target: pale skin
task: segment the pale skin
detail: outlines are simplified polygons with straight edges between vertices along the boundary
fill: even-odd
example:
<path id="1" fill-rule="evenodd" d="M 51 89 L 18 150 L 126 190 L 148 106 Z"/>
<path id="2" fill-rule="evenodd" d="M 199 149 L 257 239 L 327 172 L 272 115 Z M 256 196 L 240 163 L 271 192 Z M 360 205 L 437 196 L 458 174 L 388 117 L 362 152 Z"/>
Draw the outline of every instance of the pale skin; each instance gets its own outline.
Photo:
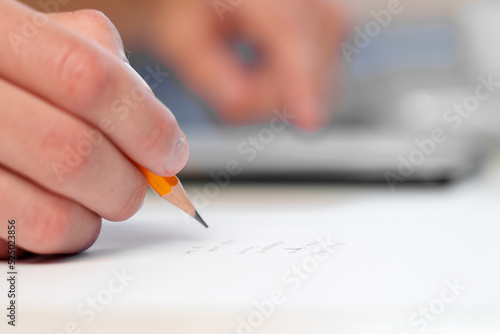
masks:
<path id="1" fill-rule="evenodd" d="M 85 10 L 71 13 L 50 14 L 44 26 L 16 47 L 7 38 L 0 41 L 3 55 L 0 65 L 0 199 L 0 257 L 5 258 L 8 219 L 16 218 L 18 249 L 40 254 L 67 254 L 80 252 L 91 246 L 99 234 L 102 218 L 118 221 L 131 217 L 142 205 L 147 187 L 145 179 L 130 159 L 163 176 L 173 175 L 182 169 L 188 158 L 186 139 L 170 111 L 159 102 L 127 64 L 119 34 L 109 20 L 99 12 Z M 344 8 L 334 2 L 318 0 L 259 0 L 245 1 L 221 19 L 208 0 L 182 1 L 151 1 L 139 6 L 129 1 L 102 1 L 105 5 L 90 1 L 70 1 L 67 7 L 61 6 L 60 11 L 77 10 L 76 6 L 101 9 L 116 23 L 129 49 L 143 48 L 173 67 L 187 84 L 210 104 L 222 119 L 232 124 L 265 121 L 271 109 L 286 105 L 295 115 L 295 126 L 305 130 L 316 130 L 328 121 L 329 115 L 323 112 L 322 102 L 337 64 L 333 60 L 344 31 Z M 34 11 L 12 0 L 0 0 L 0 31 L 5 37 L 12 33 L 23 34 L 23 24 L 33 19 Z M 223 44 L 229 34 L 236 34 L 255 44 L 265 56 L 265 63 L 249 72 Z M 114 102 L 132 92 L 141 92 L 141 99 L 128 104 L 126 118 L 111 118 Z M 68 166 L 68 149 L 75 151 L 98 130 L 102 135 L 80 160 Z"/>
<path id="2" fill-rule="evenodd" d="M 119 36 L 113 26 L 102 14 L 92 11 L 83 11 L 70 14 L 53 15 L 46 24 L 24 44 L 19 46 L 22 52 L 17 53 L 7 38 L 0 40 L 4 56 L 0 66 L 0 196 L 0 238 L 7 239 L 7 220 L 15 217 L 17 224 L 17 246 L 30 252 L 44 254 L 75 253 L 87 248 L 97 239 L 102 219 L 123 220 L 132 216 L 142 204 L 147 187 L 145 178 L 129 160 L 133 159 L 155 173 L 166 176 L 179 172 L 187 160 L 188 146 L 178 147 L 179 138 L 185 138 L 171 112 L 144 88 L 143 81 L 126 65 Z M 98 145 L 93 146 L 92 153 L 59 178 L 53 167 L 54 162 L 65 164 L 67 156 L 66 146 L 76 148 L 86 132 L 100 128 L 100 121 L 109 116 L 109 110 L 115 98 L 138 87 L 142 87 L 144 99 L 129 111 L 128 117 L 116 121 L 115 129 L 106 135 Z M 33 11 L 14 1 L 0 0 L 0 29 L 6 36 L 10 32 L 22 32 L 23 17 L 32 21 Z M 1 241 L 4 256 L 5 242 Z"/>

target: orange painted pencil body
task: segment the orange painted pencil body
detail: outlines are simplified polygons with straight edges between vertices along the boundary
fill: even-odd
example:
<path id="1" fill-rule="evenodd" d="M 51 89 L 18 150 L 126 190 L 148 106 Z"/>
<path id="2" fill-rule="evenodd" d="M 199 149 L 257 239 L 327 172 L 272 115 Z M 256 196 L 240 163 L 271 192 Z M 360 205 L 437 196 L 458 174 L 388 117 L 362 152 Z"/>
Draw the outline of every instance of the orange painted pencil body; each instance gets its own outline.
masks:
<path id="1" fill-rule="evenodd" d="M 179 180 L 176 176 L 166 177 L 158 176 L 145 168 L 137 164 L 135 164 L 145 176 L 149 185 L 156 193 L 176 206 L 194 218 L 207 228 L 209 227 L 200 216 L 186 194 Z"/>
<path id="2" fill-rule="evenodd" d="M 148 182 L 152 189 L 162 197 L 169 194 L 172 190 L 172 188 L 178 185 L 179 181 L 176 176 L 166 177 L 162 177 L 157 175 L 153 173 L 141 166 L 137 165 L 138 167 L 143 173 L 146 177 Z"/>

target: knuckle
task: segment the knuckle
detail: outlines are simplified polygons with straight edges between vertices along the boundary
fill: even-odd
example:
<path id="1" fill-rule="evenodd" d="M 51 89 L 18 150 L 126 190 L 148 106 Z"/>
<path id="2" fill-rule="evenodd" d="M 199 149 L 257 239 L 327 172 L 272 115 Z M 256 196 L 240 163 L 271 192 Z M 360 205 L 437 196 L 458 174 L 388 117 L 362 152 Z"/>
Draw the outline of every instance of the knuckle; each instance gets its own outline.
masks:
<path id="1" fill-rule="evenodd" d="M 98 10 L 92 9 L 84 9 L 73 12 L 73 14 L 80 20 L 89 24 L 90 24 L 97 29 L 115 30 L 114 26 L 110 19 L 102 12 Z"/>
<path id="2" fill-rule="evenodd" d="M 155 126 L 154 128 L 150 129 L 151 130 L 144 135 L 143 139 L 138 142 L 139 150 L 143 152 L 157 152 L 163 146 L 164 142 L 164 134 L 159 128 Z"/>
<path id="3" fill-rule="evenodd" d="M 66 124 L 64 128 L 49 129 L 40 136 L 40 149 L 38 152 L 38 157 L 39 165 L 45 165 L 47 169 L 47 173 L 53 177 L 73 181 L 78 180 L 85 175 L 89 168 L 94 152 L 100 148 L 85 138 L 83 135 L 87 129 L 83 126 L 72 125 Z"/>
<path id="4" fill-rule="evenodd" d="M 152 152 L 156 154 L 158 152 L 165 153 L 165 146 L 170 142 L 174 143 L 176 142 L 175 138 L 170 138 L 175 131 L 171 131 L 177 127 L 177 123 L 173 117 L 169 117 L 165 115 L 161 115 L 161 117 L 158 117 L 155 121 L 152 117 L 147 121 L 151 122 L 149 126 L 142 127 L 146 130 L 139 135 L 140 139 L 138 142 L 138 150 L 144 152 Z"/>
<path id="5" fill-rule="evenodd" d="M 112 49 L 123 49 L 123 43 L 120 35 L 118 30 L 112 22 L 106 15 L 99 11 L 90 9 L 86 9 L 75 12 L 79 20 L 82 21 L 82 25 L 86 27 L 90 24 L 91 28 L 95 30 L 97 35 L 101 37 L 96 39 L 100 40 L 104 35 L 105 44 L 112 47 Z"/>
<path id="6" fill-rule="evenodd" d="M 91 48 L 84 48 L 74 45 L 69 45 L 62 53 L 58 68 L 58 78 L 62 88 L 70 103 L 77 112 L 82 113 L 96 104 L 110 82 L 111 74 L 105 59 L 99 56 L 99 53 Z"/>
<path id="7" fill-rule="evenodd" d="M 146 194 L 148 185 L 144 177 L 140 177 L 136 183 L 127 194 L 121 202 L 122 203 L 117 203 L 117 206 L 110 215 L 106 218 L 112 221 L 123 221 L 128 219 L 132 217 L 141 207 L 144 201 Z"/>

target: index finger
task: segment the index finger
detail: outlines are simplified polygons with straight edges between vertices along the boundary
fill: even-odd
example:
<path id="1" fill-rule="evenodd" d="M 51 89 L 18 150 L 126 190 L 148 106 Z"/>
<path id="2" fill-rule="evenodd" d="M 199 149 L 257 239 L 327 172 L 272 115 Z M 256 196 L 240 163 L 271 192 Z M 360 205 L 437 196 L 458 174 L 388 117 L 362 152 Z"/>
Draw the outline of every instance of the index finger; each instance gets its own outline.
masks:
<path id="1" fill-rule="evenodd" d="M 328 120 L 323 103 L 326 88 L 329 66 L 326 66 L 324 53 L 328 51 L 330 43 L 326 44 L 322 36 L 332 34 L 322 30 L 322 21 L 314 9 L 319 5 L 312 1 L 292 1 L 287 5 L 280 1 L 270 2 L 244 2 L 238 12 L 248 28 L 246 33 L 258 41 L 265 52 L 269 63 L 275 85 L 281 88 L 280 96 L 296 117 L 291 121 L 303 130 L 314 131 L 325 125 Z M 265 5 L 269 8 L 261 8 Z"/>
<path id="2" fill-rule="evenodd" d="M 125 64 L 99 45 L 65 29 L 42 13 L 38 13 L 14 1 L 0 0 L 0 29 L 8 38 L 0 39 L 0 47 L 3 51 L 0 66 L 0 76 L 86 121 L 106 134 L 126 155 L 157 174 L 165 176 L 177 173 L 185 164 L 188 154 L 187 142 L 172 113 L 155 98 L 153 94 L 138 75 Z M 165 74 L 151 69 L 157 81 L 164 80 Z"/>

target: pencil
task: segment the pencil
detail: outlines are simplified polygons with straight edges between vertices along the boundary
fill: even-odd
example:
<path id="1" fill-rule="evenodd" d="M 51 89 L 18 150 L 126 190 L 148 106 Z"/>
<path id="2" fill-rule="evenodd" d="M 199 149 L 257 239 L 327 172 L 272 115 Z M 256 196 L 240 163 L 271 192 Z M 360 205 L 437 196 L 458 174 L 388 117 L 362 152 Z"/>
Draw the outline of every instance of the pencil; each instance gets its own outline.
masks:
<path id="1" fill-rule="evenodd" d="M 200 216 L 191 202 L 178 178 L 176 176 L 166 177 L 159 176 L 151 172 L 145 168 L 137 164 L 136 165 L 146 177 L 149 185 L 159 196 L 165 199 L 179 208 L 195 219 L 208 229 L 208 226 Z"/>

